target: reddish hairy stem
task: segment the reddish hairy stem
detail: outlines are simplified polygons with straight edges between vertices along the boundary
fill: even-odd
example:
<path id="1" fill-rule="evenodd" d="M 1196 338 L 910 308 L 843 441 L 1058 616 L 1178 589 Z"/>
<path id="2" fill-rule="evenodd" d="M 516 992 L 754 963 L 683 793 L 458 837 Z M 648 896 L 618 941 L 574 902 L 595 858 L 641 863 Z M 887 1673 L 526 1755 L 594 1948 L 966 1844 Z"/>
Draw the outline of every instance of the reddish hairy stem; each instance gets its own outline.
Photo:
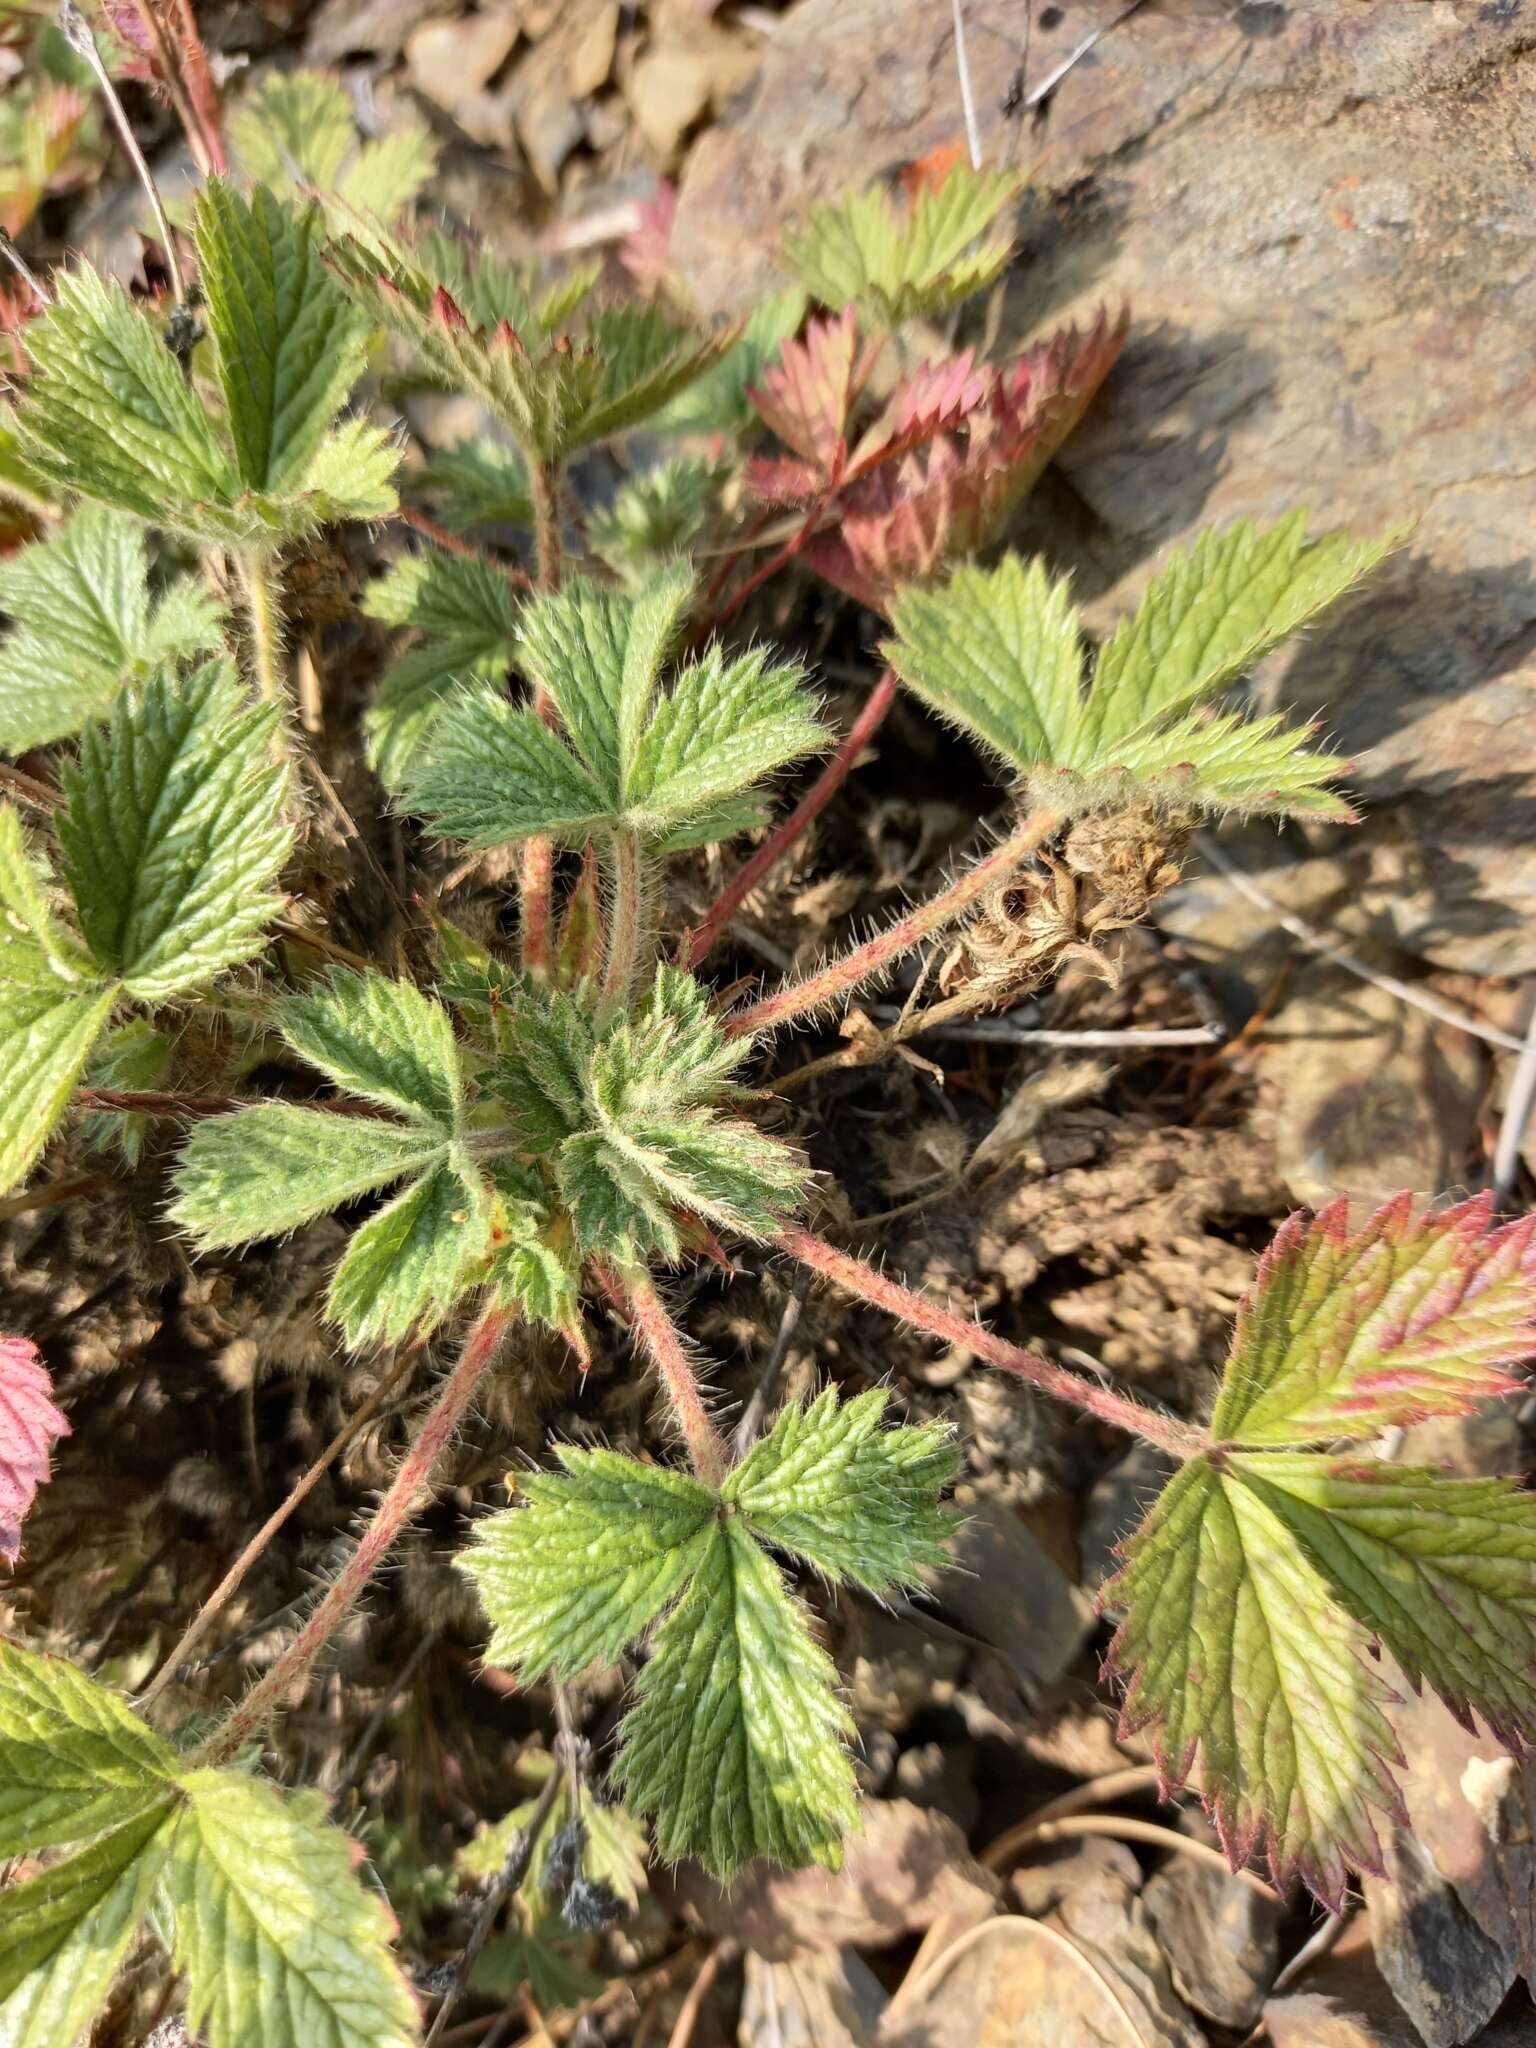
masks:
<path id="1" fill-rule="evenodd" d="M 461 1354 L 353 1553 L 291 1645 L 218 1726 L 197 1753 L 196 1762 L 207 1767 L 226 1763 L 284 1702 L 309 1669 L 412 1516 L 445 1448 L 462 1420 L 484 1374 L 495 1359 L 514 1315 L 510 1310 L 492 1309 L 483 1313 L 466 1338 Z"/>
<path id="2" fill-rule="evenodd" d="M 1041 1391 L 1119 1429 L 1138 1436 L 1183 1461 L 1209 1448 L 1205 1433 L 1066 1369 L 1038 1358 L 1007 1342 L 970 1317 L 958 1315 L 885 1275 L 876 1268 L 796 1225 L 785 1225 L 776 1241 L 790 1254 L 849 1293 L 881 1309 L 898 1320 L 977 1354 L 990 1364 L 1023 1377 Z"/>
<path id="3" fill-rule="evenodd" d="M 729 1463 L 725 1444 L 706 1410 L 694 1371 L 681 1338 L 647 1272 L 640 1268 L 625 1269 L 622 1279 L 634 1332 L 657 1369 L 698 1479 L 705 1485 L 715 1489 L 723 1482 Z"/>
<path id="4" fill-rule="evenodd" d="M 800 553 L 814 532 L 824 513 L 824 502 L 819 499 L 799 528 L 767 562 L 754 571 L 718 611 L 713 614 L 703 632 L 717 630 L 735 616 L 751 596 Z"/>
<path id="5" fill-rule="evenodd" d="M 182 1635 L 137 1703 L 139 1710 L 144 1712 L 168 1685 L 238 1588 L 256 1559 L 337 1458 L 400 1383 L 421 1347 L 413 1343 L 358 1409 L 350 1417 L 247 1544 Z"/>
<path id="6" fill-rule="evenodd" d="M 521 860 L 520 879 L 522 954 L 525 970 L 545 980 L 551 975 L 553 956 L 553 916 L 552 907 L 554 852 L 551 840 L 541 837 L 526 841 Z M 543 459 L 529 461 L 530 486 L 535 515 L 536 581 L 540 590 L 553 591 L 560 587 L 562 568 L 558 473 L 555 465 Z M 547 692 L 540 686 L 535 689 L 533 701 L 536 712 L 547 723 L 551 723 L 553 708 Z"/>
<path id="7" fill-rule="evenodd" d="M 797 842 L 845 782 L 861 752 L 882 725 L 896 696 L 897 680 L 895 673 L 887 668 L 873 688 L 849 732 L 803 799 L 736 873 L 687 940 L 684 964 L 691 970 L 697 969 L 751 891 Z"/>
<path id="8" fill-rule="evenodd" d="M 222 134 L 222 114 L 219 95 L 196 22 L 192 0 L 173 0 L 180 26 L 180 49 L 186 90 L 200 128 L 211 172 L 217 175 L 227 175 L 228 161 Z"/>
<path id="9" fill-rule="evenodd" d="M 847 994 L 888 967 L 902 954 L 965 913 L 979 898 L 1002 881 L 1050 838 L 1061 822 L 1060 814 L 1042 809 L 1030 813 L 1016 830 L 990 853 L 962 872 L 949 887 L 866 942 L 804 979 L 792 983 L 726 1020 L 726 1030 L 736 1036 L 769 1031 Z"/>

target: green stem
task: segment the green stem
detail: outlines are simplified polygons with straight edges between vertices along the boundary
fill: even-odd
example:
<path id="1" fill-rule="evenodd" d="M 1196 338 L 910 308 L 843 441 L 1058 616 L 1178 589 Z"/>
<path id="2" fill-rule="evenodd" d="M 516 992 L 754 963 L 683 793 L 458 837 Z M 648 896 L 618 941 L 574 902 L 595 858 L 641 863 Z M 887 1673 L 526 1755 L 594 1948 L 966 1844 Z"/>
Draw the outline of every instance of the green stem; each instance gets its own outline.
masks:
<path id="1" fill-rule="evenodd" d="M 289 1698 L 416 1510 L 443 1453 L 464 1416 L 484 1374 L 493 1363 L 513 1318 L 510 1310 L 488 1309 L 472 1327 L 457 1361 L 353 1553 L 290 1646 L 215 1729 L 196 1754 L 196 1764 L 210 1766 L 226 1763 Z"/>
<path id="2" fill-rule="evenodd" d="M 523 962 L 526 972 L 548 981 L 553 963 L 553 920 L 552 905 L 554 858 L 552 841 L 540 837 L 526 841 L 522 854 L 519 879 Z M 541 591 L 554 591 L 560 587 L 562 572 L 559 466 L 550 460 L 529 458 L 530 489 L 535 513 L 536 583 Z M 536 685 L 533 700 L 535 710 L 546 723 L 552 723 L 553 708 L 546 690 Z"/>
<path id="3" fill-rule="evenodd" d="M 726 1447 L 705 1407 L 699 1386 L 681 1337 L 645 1268 L 624 1268 L 622 1282 L 636 1335 L 655 1366 L 698 1479 L 711 1489 L 720 1487 L 729 1464 Z"/>
<path id="4" fill-rule="evenodd" d="M 1059 813 L 1037 808 L 994 851 L 961 873 L 949 887 L 866 942 L 809 976 L 783 988 L 727 1020 L 726 1028 L 734 1035 L 760 1034 L 815 1011 L 886 971 L 899 956 L 964 914 L 988 891 L 998 885 L 1051 837 L 1062 821 Z"/>
<path id="5" fill-rule="evenodd" d="M 612 839 L 612 890 L 608 910 L 607 952 L 599 1015 L 610 1015 L 622 1008 L 628 996 L 638 962 L 644 916 L 643 864 L 638 834 L 622 828 L 614 832 Z"/>
<path id="6" fill-rule="evenodd" d="M 959 1316 L 889 1277 L 876 1268 L 795 1225 L 785 1225 L 776 1240 L 789 1254 L 846 1291 L 905 1323 L 978 1355 L 994 1366 L 1021 1376 L 1041 1391 L 1123 1431 L 1138 1436 L 1183 1461 L 1210 1448 L 1206 1433 L 1010 1344 L 969 1316 Z"/>
<path id="7" fill-rule="evenodd" d="M 250 550 L 239 556 L 239 573 L 246 601 L 252 670 L 262 698 L 287 710 L 287 692 L 282 670 L 282 656 L 284 633 L 279 580 L 272 556 L 264 551 Z"/>

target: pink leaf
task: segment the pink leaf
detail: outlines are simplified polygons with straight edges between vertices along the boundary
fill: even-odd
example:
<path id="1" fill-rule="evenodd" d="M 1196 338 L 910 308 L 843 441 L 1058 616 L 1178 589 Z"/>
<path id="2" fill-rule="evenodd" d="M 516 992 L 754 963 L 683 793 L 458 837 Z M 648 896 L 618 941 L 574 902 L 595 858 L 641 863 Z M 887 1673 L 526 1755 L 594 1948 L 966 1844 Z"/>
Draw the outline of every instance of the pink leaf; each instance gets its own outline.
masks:
<path id="1" fill-rule="evenodd" d="M 50 1477 L 52 1444 L 59 1438 L 71 1433 L 69 1422 L 51 1398 L 51 1381 L 33 1342 L 17 1336 L 0 1336 L 0 1555 L 14 1565 L 21 1551 L 21 1527 L 39 1486 Z"/>
<path id="2" fill-rule="evenodd" d="M 1536 1353 L 1536 1216 L 1490 1230 L 1493 1203 L 1487 1194 L 1438 1212 L 1413 1213 L 1412 1197 L 1404 1193 L 1350 1232 L 1348 1200 L 1335 1201 L 1313 1218 L 1294 1215 L 1279 1230 L 1240 1309 L 1232 1350 L 1211 1425 L 1217 1440 L 1265 1446 L 1300 1446 L 1326 1439 L 1362 1441 L 1390 1425 L 1472 1411 L 1482 1400 L 1518 1390 L 1522 1383 L 1509 1370 Z"/>
<path id="3" fill-rule="evenodd" d="M 803 340 L 789 339 L 782 344 L 777 362 L 764 368 L 762 386 L 747 393 L 760 416 L 785 445 L 811 464 L 826 488 L 842 480 L 849 417 L 869 370 L 868 359 L 861 361 L 854 313 L 851 307 L 838 317 L 811 320 Z"/>
<path id="4" fill-rule="evenodd" d="M 643 296 L 657 296 L 675 279 L 676 265 L 671 243 L 678 203 L 677 189 L 664 179 L 658 185 L 652 199 L 639 205 L 637 222 L 620 247 L 619 258 Z"/>

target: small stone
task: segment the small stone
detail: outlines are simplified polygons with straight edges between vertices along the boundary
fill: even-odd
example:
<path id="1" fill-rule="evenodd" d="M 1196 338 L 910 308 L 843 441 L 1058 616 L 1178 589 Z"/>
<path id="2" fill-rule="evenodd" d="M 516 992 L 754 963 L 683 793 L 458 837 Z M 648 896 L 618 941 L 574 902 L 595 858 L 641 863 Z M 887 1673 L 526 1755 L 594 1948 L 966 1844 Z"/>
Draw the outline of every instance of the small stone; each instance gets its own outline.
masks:
<path id="1" fill-rule="evenodd" d="M 1225 2027 L 1246 2034 L 1257 2022 L 1278 1965 L 1278 1930 L 1283 1908 L 1234 1876 L 1201 1861 L 1176 1856 L 1146 1884 L 1144 1896 L 1148 1916 L 1169 1963 L 1177 1990 L 1195 2011 Z"/>

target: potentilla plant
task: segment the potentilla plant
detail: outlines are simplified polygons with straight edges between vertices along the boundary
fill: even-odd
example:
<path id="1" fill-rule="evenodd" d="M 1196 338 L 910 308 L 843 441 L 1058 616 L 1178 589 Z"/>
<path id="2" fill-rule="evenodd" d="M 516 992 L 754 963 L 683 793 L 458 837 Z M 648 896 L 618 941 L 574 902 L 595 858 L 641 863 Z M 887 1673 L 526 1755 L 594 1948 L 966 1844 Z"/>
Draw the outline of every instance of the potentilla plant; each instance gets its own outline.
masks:
<path id="1" fill-rule="evenodd" d="M 858 1813 L 848 1714 L 795 1572 L 883 1597 L 944 1569 L 958 1446 L 940 1423 L 904 1424 L 891 1388 L 791 1402 L 734 1455 L 666 1299 L 670 1274 L 733 1243 L 753 1245 L 1171 1455 L 1178 1465 L 1107 1592 L 1130 1727 L 1150 1727 L 1170 1785 L 1195 1775 L 1236 1860 L 1256 1847 L 1332 1901 L 1397 1810 L 1390 1691 L 1371 1650 L 1512 1740 L 1536 1733 L 1536 1512 L 1515 1485 L 1369 1462 L 1361 1447 L 1381 1429 L 1498 1393 L 1533 1342 L 1533 1225 L 1494 1228 L 1483 1203 L 1416 1218 L 1405 1199 L 1357 1229 L 1340 1209 L 1286 1225 L 1257 1274 L 1210 1420 L 1180 1419 L 1028 1353 L 812 1232 L 806 1161 L 763 1115 L 778 1035 L 838 1009 L 940 935 L 960 942 L 1059 845 L 1090 864 L 1110 825 L 1170 846 L 1194 815 L 1348 816 L 1309 734 L 1222 701 L 1245 670 L 1353 587 L 1391 544 L 1241 522 L 1172 557 L 1092 659 L 1067 582 L 1036 560 L 976 561 L 1112 365 L 1124 322 L 1106 319 L 1000 364 L 920 351 L 910 328 L 998 276 L 1016 184 L 959 170 L 906 206 L 880 195 L 814 216 L 786 240 L 787 291 L 745 332 L 705 327 L 665 294 L 649 305 L 604 301 L 590 276 L 540 281 L 440 236 L 387 229 L 289 163 L 289 193 L 216 178 L 197 202 L 194 241 L 207 332 L 188 345 L 184 309 L 141 306 L 85 267 L 53 280 L 15 403 L 15 446 L 62 521 L 1 571 L 0 740 L 30 758 L 0 809 L 0 1171 L 13 1188 L 73 1115 L 106 1121 L 131 1171 L 151 1121 L 179 1131 L 164 1213 L 195 1251 L 237 1248 L 335 1216 L 347 1227 L 325 1306 L 349 1347 L 418 1364 L 431 1399 L 358 1544 L 261 1679 L 211 1727 L 176 1725 L 171 1682 L 209 1618 L 199 1615 L 135 1704 L 65 1660 L 17 1642 L 0 1649 L 0 1853 L 25 1860 L 0 1899 L 0 2040 L 53 2047 L 83 2037 L 143 1925 L 164 1942 L 208 2048 L 389 2048 L 418 2041 L 428 2018 L 393 1954 L 387 1907 L 313 1791 L 283 1792 L 258 1770 L 262 1743 L 417 1510 L 494 1364 L 530 1325 L 557 1332 L 577 1376 L 593 1351 L 593 1303 L 623 1316 L 670 1425 L 664 1458 L 553 1443 L 459 1560 L 485 1609 L 487 1661 L 555 1694 L 566 1729 L 582 1675 L 632 1658 L 639 1667 L 607 1775 L 664 1860 L 695 1857 L 726 1881 L 753 1857 L 835 1866 Z M 351 957 L 283 887 L 308 837 L 306 746 L 290 710 L 282 589 L 290 551 L 326 524 L 389 516 L 403 487 L 393 433 L 348 405 L 385 329 L 415 373 L 481 401 L 486 435 L 420 473 L 422 544 L 366 593 L 373 619 L 420 636 L 381 678 L 363 726 L 380 793 L 424 851 L 507 874 L 517 940 L 500 947 L 423 915 L 406 956 Z M 899 686 L 971 737 L 1016 785 L 1016 816 L 943 888 L 848 953 L 750 997 L 712 986 L 709 957 L 735 906 L 834 792 Z M 887 618 L 886 675 L 842 744 L 791 654 L 719 635 L 767 574 L 798 559 Z M 535 1863 L 574 1928 L 622 1909 L 620 1839 L 567 1731 L 543 1792 L 519 1820 L 462 1967 L 432 1987 L 436 2039 L 495 1911 Z M 825 751 L 828 767 L 690 933 L 663 925 L 666 864 L 766 828 L 775 777 Z M 16 1439 L 0 1453 L 0 1537 L 10 1550 L 64 1423 L 30 1346 L 0 1348 Z M 687 439 L 585 520 L 565 487 L 572 462 L 638 425 Z M 230 1046 L 223 1093 L 184 1087 L 184 1039 Z M 240 1092 L 256 1049 L 311 1079 L 302 1096 Z M 464 536 L 520 516 L 533 527 L 526 567 Z M 874 357 L 907 350 L 878 399 Z"/>

